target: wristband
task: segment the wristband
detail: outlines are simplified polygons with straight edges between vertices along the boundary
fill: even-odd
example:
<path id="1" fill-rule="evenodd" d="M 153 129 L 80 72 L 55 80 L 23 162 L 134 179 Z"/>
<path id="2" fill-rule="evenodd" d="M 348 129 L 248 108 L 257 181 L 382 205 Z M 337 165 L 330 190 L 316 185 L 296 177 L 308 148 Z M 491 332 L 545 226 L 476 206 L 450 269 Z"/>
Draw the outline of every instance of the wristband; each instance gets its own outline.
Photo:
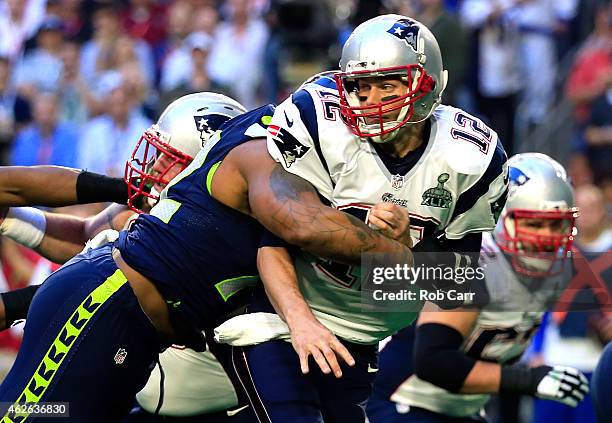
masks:
<path id="1" fill-rule="evenodd" d="M 41 285 L 35 285 L 3 293 L 0 293 L 0 296 L 4 304 L 5 312 L 5 317 L 6 327 L 10 327 L 15 321 L 27 318 L 26 317 L 33 297 L 40 286 Z"/>
<path id="2" fill-rule="evenodd" d="M 32 249 L 38 247 L 44 237 L 46 228 L 46 217 L 42 211 L 31 207 L 18 207 L 14 208 L 10 208 L 6 216 L 0 225 L 0 234 L 4 235 L 20 244 Z"/>
<path id="3" fill-rule="evenodd" d="M 503 365 L 501 369 L 500 392 L 513 392 L 532 396 L 537 393 L 538 385 L 544 377 L 548 374 L 552 367 L 548 366 L 540 366 L 535 368 L 531 368 L 521 363 L 513 365 Z"/>
<path id="4" fill-rule="evenodd" d="M 112 202 L 120 204 L 126 204 L 128 197 L 127 185 L 122 178 L 114 178 L 86 171 L 82 171 L 77 177 L 76 186 L 76 195 L 78 204 L 82 204 L 104 202 Z"/>

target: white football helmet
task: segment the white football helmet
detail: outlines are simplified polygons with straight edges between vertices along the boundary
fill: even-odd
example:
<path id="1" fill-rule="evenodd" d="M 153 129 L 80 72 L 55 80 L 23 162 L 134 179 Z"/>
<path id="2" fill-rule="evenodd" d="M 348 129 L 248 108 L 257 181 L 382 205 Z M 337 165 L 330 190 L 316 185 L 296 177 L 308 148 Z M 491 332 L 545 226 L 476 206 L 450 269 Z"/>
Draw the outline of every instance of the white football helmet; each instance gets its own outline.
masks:
<path id="1" fill-rule="evenodd" d="M 566 259 L 569 255 L 576 234 L 575 221 L 579 210 L 574 207 L 574 195 L 565 170 L 560 164 L 546 155 L 539 153 L 525 153 L 515 155 L 508 160 L 509 172 L 509 189 L 507 201 L 494 232 L 495 238 L 501 249 L 511 256 L 512 264 L 516 271 L 527 276 L 538 277 L 550 276 L 561 272 Z M 546 225 L 548 231 L 540 229 Z"/>
<path id="2" fill-rule="evenodd" d="M 347 125 L 355 135 L 377 142 L 388 142 L 395 138 L 400 128 L 404 125 L 423 121 L 429 117 L 440 102 L 447 82 L 447 73 L 443 68 L 440 48 L 434 36 L 426 26 L 411 18 L 400 15 L 383 15 L 364 22 L 355 29 L 344 45 L 340 62 L 341 71 L 335 75 L 336 83 L 339 92 L 341 112 Z M 383 77 L 384 76 L 398 77 L 406 86 L 406 93 L 373 105 L 361 106 L 357 90 L 359 78 Z M 396 120 L 384 122 L 383 115 L 396 110 L 401 110 Z"/>
<path id="3" fill-rule="evenodd" d="M 184 96 L 174 101 L 164 110 L 156 123 L 143 133 L 125 166 L 125 180 L 128 186 L 128 206 L 139 213 L 143 212 L 136 204 L 140 198 L 144 197 L 154 202 L 159 199 L 159 194 L 150 190 L 155 183 L 165 185 L 170 182 L 166 177 L 167 172 L 177 164 L 183 169 L 188 165 L 213 134 L 227 121 L 247 111 L 240 103 L 224 95 L 208 92 L 201 92 Z M 162 154 L 169 158 L 168 165 L 156 174 L 152 174 L 151 169 L 157 158 Z"/>

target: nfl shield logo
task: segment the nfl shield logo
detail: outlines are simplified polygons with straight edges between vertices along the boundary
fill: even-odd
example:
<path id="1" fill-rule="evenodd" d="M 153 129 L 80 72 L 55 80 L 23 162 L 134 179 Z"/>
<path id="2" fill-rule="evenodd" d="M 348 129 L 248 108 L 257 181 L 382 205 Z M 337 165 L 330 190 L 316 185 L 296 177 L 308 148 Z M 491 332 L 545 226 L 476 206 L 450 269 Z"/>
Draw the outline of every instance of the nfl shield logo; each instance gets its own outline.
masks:
<path id="1" fill-rule="evenodd" d="M 114 360 L 117 365 L 122 364 L 127 356 L 127 352 L 125 349 L 121 348 L 117 351 L 117 352 L 114 357 Z"/>
<path id="2" fill-rule="evenodd" d="M 393 189 L 398 190 L 402 188 L 404 183 L 404 176 L 402 175 L 397 174 L 392 176 L 392 187 Z"/>

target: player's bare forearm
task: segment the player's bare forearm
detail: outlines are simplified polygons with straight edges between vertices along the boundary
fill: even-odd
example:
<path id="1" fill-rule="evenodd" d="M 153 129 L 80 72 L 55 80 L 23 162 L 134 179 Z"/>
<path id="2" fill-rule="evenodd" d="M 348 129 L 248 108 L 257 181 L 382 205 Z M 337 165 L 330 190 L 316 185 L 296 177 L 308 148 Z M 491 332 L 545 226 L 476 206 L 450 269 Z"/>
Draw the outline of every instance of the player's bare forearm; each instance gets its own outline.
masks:
<path id="1" fill-rule="evenodd" d="M 322 204 L 313 186 L 301 178 L 286 172 L 280 165 L 275 164 L 268 181 L 271 198 L 269 211 L 270 215 L 266 219 L 267 223 L 277 230 L 282 230 L 297 241 L 299 246 L 316 255 L 359 265 L 362 253 L 369 252 L 402 252 L 407 256 L 412 255 L 408 247 L 377 232 L 367 227 L 365 223 L 350 215 Z"/>
<path id="2" fill-rule="evenodd" d="M 53 207 L 77 204 L 76 181 L 81 170 L 55 166 L 35 166 L 29 167 L 12 166 L 8 167 L 0 167 L 0 206 L 44 205 Z"/>
<path id="3" fill-rule="evenodd" d="M 46 226 L 45 235 L 36 250 L 39 254 L 56 263 L 63 263 L 82 251 L 85 243 L 103 230 L 109 229 L 122 230 L 128 219 L 135 214 L 124 205 L 112 204 L 96 215 L 85 219 L 65 214 L 46 213 Z"/>
<path id="4" fill-rule="evenodd" d="M 399 242 L 388 238 L 381 233 L 371 229 L 357 218 L 327 206 L 322 203 L 315 189 L 309 182 L 286 171 L 269 156 L 264 138 L 245 143 L 233 149 L 224 160 L 216 172 L 212 184 L 212 194 L 219 201 L 228 206 L 254 217 L 269 230 L 289 243 L 300 247 L 316 255 L 351 264 L 360 264 L 361 254 L 367 252 L 393 252 L 399 255 L 398 259 L 412 263 L 412 254 L 410 248 Z"/>
<path id="5" fill-rule="evenodd" d="M 263 247 L 258 250 L 257 264 L 259 273 L 264 285 L 267 295 L 279 316 L 291 327 L 292 323 L 301 318 L 315 318 L 299 289 L 297 278 L 293 262 L 287 250 L 281 247 Z"/>
<path id="6" fill-rule="evenodd" d="M 482 361 L 477 361 L 465 380 L 465 381 L 460 391 L 463 394 L 477 394 L 498 393 L 499 391 L 501 376 L 501 365 L 497 363 L 493 363 Z"/>
<path id="7" fill-rule="evenodd" d="M 85 223 L 85 219 L 69 215 L 62 214 L 46 213 L 46 228 L 44 236 L 39 246 L 34 249 L 44 257 L 56 263 L 64 263 L 77 254 L 82 250 L 87 239 L 84 231 Z"/>
<path id="8" fill-rule="evenodd" d="M 307 181 L 286 171 L 268 155 L 264 141 L 247 151 L 243 159 L 251 166 L 243 166 L 242 171 L 248 182 L 248 199 L 252 214 L 273 233 L 290 243 L 298 246 L 316 255 L 351 264 L 360 264 L 361 254 L 367 252 L 392 252 L 402 254 L 409 263 L 412 259 L 411 251 L 407 246 L 367 227 L 365 223 L 354 217 L 330 207 L 325 206 L 321 201 L 314 187 Z"/>
<path id="9" fill-rule="evenodd" d="M 268 297 L 278 314 L 289 326 L 292 344 L 300 359 L 300 366 L 304 374 L 309 372 L 308 358 L 312 355 L 322 372 L 327 373 L 333 372 L 336 377 L 342 377 L 342 372 L 337 357 L 352 366 L 355 361 L 344 345 L 339 341 L 333 333 L 318 321 L 303 297 L 300 291 L 293 262 L 287 250 L 281 247 L 263 247 L 258 250 L 257 264 L 259 273 L 263 281 Z"/>

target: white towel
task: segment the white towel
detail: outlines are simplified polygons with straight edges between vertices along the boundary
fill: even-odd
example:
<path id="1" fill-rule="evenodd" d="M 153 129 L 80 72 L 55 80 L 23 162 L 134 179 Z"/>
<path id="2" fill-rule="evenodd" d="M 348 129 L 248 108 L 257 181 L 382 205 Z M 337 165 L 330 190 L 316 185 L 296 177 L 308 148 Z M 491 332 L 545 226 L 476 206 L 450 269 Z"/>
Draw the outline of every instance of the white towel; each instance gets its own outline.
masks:
<path id="1" fill-rule="evenodd" d="M 256 313 L 239 315 L 230 319 L 214 329 L 215 337 L 216 342 L 221 343 L 229 344 L 233 346 L 243 346 L 260 344 L 266 341 L 275 339 L 282 340 L 290 340 L 290 332 L 288 326 L 277 314 L 260 312 Z"/>

